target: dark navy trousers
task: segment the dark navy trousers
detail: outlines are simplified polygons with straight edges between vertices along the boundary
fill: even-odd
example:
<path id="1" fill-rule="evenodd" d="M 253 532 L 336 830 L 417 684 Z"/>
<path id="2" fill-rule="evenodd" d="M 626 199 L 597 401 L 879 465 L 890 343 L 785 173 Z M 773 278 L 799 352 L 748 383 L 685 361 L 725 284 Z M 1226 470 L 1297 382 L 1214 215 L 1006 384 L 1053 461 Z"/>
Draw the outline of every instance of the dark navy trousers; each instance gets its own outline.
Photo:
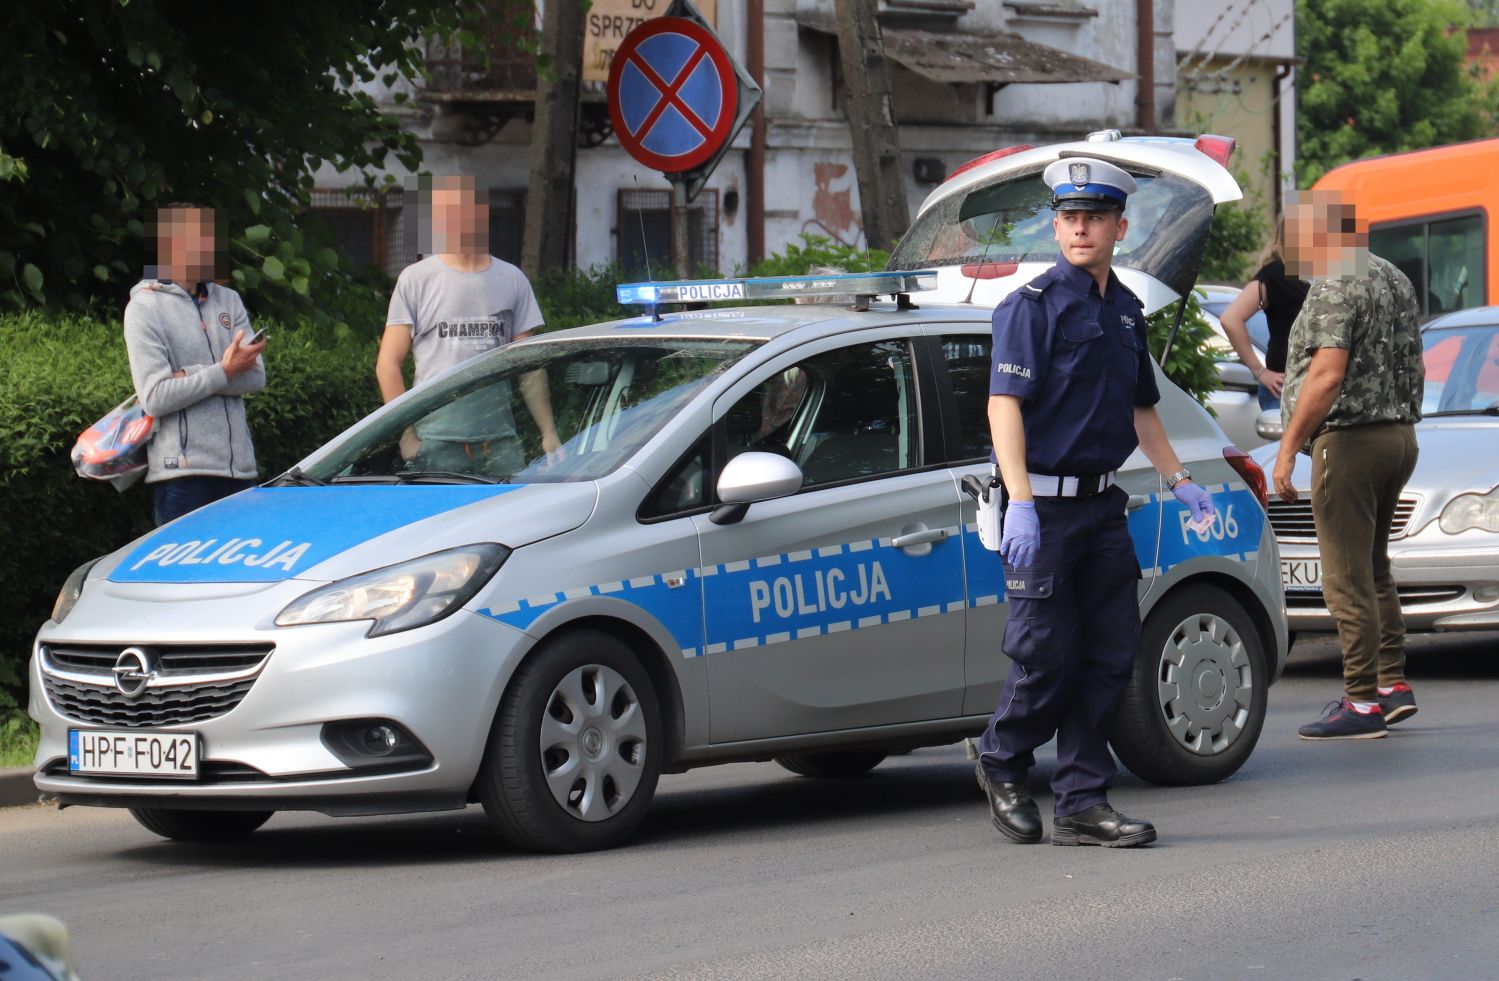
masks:
<path id="1" fill-rule="evenodd" d="M 1114 706 L 1131 673 L 1140 632 L 1137 592 L 1140 571 L 1124 513 L 1128 496 L 1119 487 L 1085 498 L 1035 498 L 1042 542 L 1035 563 L 1028 568 L 1005 567 L 1008 614 L 1002 648 L 1013 664 L 994 713 L 980 740 L 980 761 L 991 781 L 1023 783 L 1034 761 L 1033 750 L 1057 736 L 1057 767 L 1051 781 L 1056 816 L 1069 816 L 1104 801 L 1116 769 L 1106 738 Z"/>

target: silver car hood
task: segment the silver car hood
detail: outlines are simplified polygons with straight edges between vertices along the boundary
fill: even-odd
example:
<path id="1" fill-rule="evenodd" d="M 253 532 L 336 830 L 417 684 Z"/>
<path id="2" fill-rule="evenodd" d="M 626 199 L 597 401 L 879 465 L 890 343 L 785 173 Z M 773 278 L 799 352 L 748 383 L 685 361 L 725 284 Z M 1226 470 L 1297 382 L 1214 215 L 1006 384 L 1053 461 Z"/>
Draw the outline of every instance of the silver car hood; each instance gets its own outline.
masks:
<path id="1" fill-rule="evenodd" d="M 511 485 L 354 485 L 254 488 L 195 511 L 133 542 L 100 562 L 89 578 L 106 578 L 116 584 L 194 584 L 214 591 L 210 584 L 241 584 L 241 591 L 288 580 L 331 581 L 451 547 L 493 541 L 514 549 L 574 529 L 591 515 L 599 495 L 594 482 Z"/>
<path id="2" fill-rule="evenodd" d="M 1446 416 L 1425 419 L 1415 427 L 1419 452 L 1415 471 L 1406 486 L 1407 492 L 1421 496 L 1428 506 L 1438 507 L 1458 494 L 1474 492 L 1485 493 L 1499 483 L 1499 418 L 1480 416 Z M 1298 454 L 1292 482 L 1301 491 L 1309 491 L 1311 480 L 1311 458 L 1304 454 Z M 1250 456 L 1271 474 L 1281 444 L 1276 442 L 1255 449 Z"/>

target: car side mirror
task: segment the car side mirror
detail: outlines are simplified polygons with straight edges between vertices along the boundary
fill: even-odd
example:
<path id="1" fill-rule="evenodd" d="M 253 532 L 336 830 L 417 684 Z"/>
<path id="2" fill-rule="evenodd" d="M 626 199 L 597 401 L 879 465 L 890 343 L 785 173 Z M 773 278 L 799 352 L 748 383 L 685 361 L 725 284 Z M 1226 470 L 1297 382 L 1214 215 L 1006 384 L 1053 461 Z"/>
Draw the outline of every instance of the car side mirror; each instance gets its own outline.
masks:
<path id="1" fill-rule="evenodd" d="M 781 455 L 766 452 L 748 451 L 735 456 L 723 469 L 716 486 L 716 493 L 721 504 L 709 518 L 716 524 L 732 524 L 742 519 L 750 504 L 784 497 L 794 494 L 803 486 L 804 478 L 799 466 L 793 461 Z"/>
<path id="2" fill-rule="evenodd" d="M 1257 418 L 1255 427 L 1257 435 L 1266 440 L 1271 442 L 1280 440 L 1283 436 L 1283 428 L 1281 411 L 1278 407 L 1261 411 Z"/>

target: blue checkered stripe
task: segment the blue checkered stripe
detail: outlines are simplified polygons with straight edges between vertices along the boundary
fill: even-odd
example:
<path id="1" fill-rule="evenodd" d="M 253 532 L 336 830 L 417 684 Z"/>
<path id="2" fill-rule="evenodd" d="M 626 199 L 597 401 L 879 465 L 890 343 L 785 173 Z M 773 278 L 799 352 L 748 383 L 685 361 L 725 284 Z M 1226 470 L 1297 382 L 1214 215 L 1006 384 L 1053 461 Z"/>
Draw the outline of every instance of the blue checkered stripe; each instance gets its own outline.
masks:
<path id="1" fill-rule="evenodd" d="M 612 596 L 646 610 L 672 633 L 684 658 L 727 653 L 963 611 L 965 605 L 959 529 L 951 528 L 945 541 L 933 543 L 930 554 L 913 557 L 886 538 L 862 540 L 550 592 L 479 610 L 480 614 L 516 628 L 527 630 L 544 612 L 563 603 L 588 596 Z"/>
<path id="2" fill-rule="evenodd" d="M 1200 556 L 1217 556 L 1245 562 L 1257 561 L 1265 514 L 1249 489 L 1221 484 L 1204 488 L 1212 495 L 1219 516 L 1202 535 L 1184 527 L 1182 516 L 1191 514 L 1171 493 L 1154 494 L 1145 505 L 1128 513 L 1128 524 L 1143 576 L 1150 578 L 1161 576 L 1176 566 Z M 984 548 L 979 539 L 976 522 L 964 525 L 966 574 L 970 586 L 968 605 L 975 608 L 1001 603 L 1005 600 L 1003 566 L 997 554 Z M 1160 531 L 1160 548 L 1156 549 L 1157 527 Z"/>

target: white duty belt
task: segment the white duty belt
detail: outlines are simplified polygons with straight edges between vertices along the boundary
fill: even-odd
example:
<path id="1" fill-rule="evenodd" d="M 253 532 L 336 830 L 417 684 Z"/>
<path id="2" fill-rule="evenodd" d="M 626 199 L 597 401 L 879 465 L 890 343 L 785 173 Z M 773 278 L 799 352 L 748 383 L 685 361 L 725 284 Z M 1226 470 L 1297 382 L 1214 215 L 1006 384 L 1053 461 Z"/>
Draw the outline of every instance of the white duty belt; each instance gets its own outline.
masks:
<path id="1" fill-rule="evenodd" d="M 1116 484 L 1116 472 L 1110 472 L 1105 474 L 1078 476 L 1058 476 L 1029 473 L 1028 477 L 1033 496 L 1052 497 L 1085 497 L 1101 493 Z"/>

